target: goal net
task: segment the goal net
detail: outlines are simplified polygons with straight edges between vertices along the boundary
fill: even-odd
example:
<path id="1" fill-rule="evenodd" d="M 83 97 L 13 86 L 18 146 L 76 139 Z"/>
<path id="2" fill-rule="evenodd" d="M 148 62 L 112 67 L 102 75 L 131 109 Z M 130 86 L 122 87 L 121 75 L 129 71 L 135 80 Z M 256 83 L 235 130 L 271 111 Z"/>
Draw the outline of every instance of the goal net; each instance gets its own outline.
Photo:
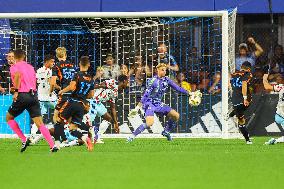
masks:
<path id="1" fill-rule="evenodd" d="M 11 50 L 20 48 L 26 51 L 28 61 L 37 69 L 42 66 L 45 55 L 54 54 L 57 47 L 66 47 L 68 60 L 78 66 L 78 61 L 81 56 L 89 56 L 94 75 L 98 67 L 106 64 L 109 60 L 117 67 L 116 71 L 103 74 L 115 78 L 122 73 L 128 74 L 130 83 L 128 88 L 118 95 L 116 102 L 121 135 L 130 133 L 136 128 L 138 124 L 144 121 L 143 112 L 133 118 L 128 117 L 128 112 L 137 105 L 145 89 L 147 81 L 154 73 L 155 66 L 160 60 L 159 48 L 164 45 L 166 49 L 168 62 L 171 66 L 178 65 L 179 71 L 170 70 L 167 75 L 174 80 L 182 77 L 189 83 L 192 90 L 202 90 L 203 98 L 201 104 L 197 107 L 190 106 L 186 97 L 170 89 L 164 98 L 164 102 L 180 113 L 180 120 L 173 132 L 178 136 L 215 137 L 227 136 L 237 132 L 224 118 L 230 107 L 228 85 L 228 74 L 234 69 L 235 39 L 235 29 L 236 9 L 228 11 L 161 12 L 109 13 L 50 13 L 26 14 L 16 13 L 0 14 L 0 63 L 2 67 L 6 64 L 6 54 Z M 6 88 L 6 93 L 1 96 L 0 129 L 1 136 L 10 136 L 12 132 L 5 121 L 5 115 L 12 101 L 12 95 L 10 91 L 11 81 L 7 72 L 5 78 L 1 78 L 1 85 Z M 145 131 L 145 136 L 157 136 L 162 132 L 166 119 L 162 117 L 155 116 L 155 122 L 152 128 Z M 26 134 L 30 134 L 30 120 L 28 115 L 26 111 L 18 119 L 21 127 Z M 51 123 L 52 110 L 47 110 L 44 119 L 46 124 Z M 107 132 L 111 134 L 115 132 L 111 127 Z M 138 66 L 138 61 L 143 66 Z M 102 120 L 98 119 L 97 124 Z"/>

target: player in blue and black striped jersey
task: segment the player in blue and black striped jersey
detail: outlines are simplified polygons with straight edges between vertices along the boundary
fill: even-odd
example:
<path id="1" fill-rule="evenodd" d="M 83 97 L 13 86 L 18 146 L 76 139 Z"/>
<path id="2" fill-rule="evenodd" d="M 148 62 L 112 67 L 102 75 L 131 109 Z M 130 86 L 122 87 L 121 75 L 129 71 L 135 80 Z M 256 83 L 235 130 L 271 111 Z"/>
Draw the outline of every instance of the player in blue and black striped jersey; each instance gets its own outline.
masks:
<path id="1" fill-rule="evenodd" d="M 249 90 L 249 86 L 252 78 L 251 67 L 251 63 L 246 61 L 242 64 L 241 69 L 240 71 L 236 71 L 235 73 L 231 74 L 230 83 L 230 85 L 233 91 L 232 96 L 232 102 L 234 110 L 233 111 L 229 116 L 232 117 L 236 115 L 238 119 L 238 126 L 240 131 L 244 137 L 246 141 L 247 144 L 252 144 L 252 143 L 249 137 L 248 131 L 246 127 L 246 122 L 244 114 L 245 111 L 248 107 L 251 101 L 251 95 Z"/>
<path id="2" fill-rule="evenodd" d="M 73 79 L 67 87 L 60 91 L 59 90 L 59 95 L 67 92 L 72 91 L 70 97 L 66 103 L 64 104 L 59 112 L 59 116 L 61 120 L 70 124 L 69 128 L 71 134 L 84 142 L 90 151 L 93 149 L 93 145 L 88 135 L 83 135 L 79 130 L 78 132 L 78 127 L 83 130 L 89 130 L 84 123 L 82 124 L 83 117 L 89 110 L 89 103 L 86 99 L 92 98 L 94 94 L 94 81 L 92 75 L 88 73 L 88 69 L 90 65 L 89 57 L 83 56 L 80 60 L 80 71 L 74 75 Z M 62 135 L 62 130 L 61 133 Z"/>

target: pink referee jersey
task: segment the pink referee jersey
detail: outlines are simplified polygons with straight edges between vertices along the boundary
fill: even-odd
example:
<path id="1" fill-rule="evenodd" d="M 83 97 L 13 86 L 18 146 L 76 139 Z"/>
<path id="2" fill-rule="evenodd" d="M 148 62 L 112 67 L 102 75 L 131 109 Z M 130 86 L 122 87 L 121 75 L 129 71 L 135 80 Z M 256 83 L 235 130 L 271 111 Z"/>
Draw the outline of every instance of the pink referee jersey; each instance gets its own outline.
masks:
<path id="1" fill-rule="evenodd" d="M 29 92 L 32 88 L 32 90 L 36 91 L 36 73 L 33 66 L 24 61 L 20 61 L 10 67 L 10 72 L 13 84 L 15 85 L 14 82 L 14 77 L 16 72 L 19 72 L 21 76 L 20 79 L 20 86 L 18 90 L 20 92 Z"/>

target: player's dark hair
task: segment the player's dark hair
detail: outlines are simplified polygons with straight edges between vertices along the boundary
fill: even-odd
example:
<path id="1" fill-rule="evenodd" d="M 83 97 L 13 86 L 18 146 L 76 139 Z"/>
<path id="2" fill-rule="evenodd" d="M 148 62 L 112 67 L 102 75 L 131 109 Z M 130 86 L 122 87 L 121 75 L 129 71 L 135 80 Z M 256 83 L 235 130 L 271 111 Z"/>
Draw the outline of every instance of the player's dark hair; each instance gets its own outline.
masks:
<path id="1" fill-rule="evenodd" d="M 118 77 L 118 82 L 123 82 L 129 79 L 128 78 L 126 75 L 121 75 L 119 76 Z"/>
<path id="2" fill-rule="evenodd" d="M 90 63 L 89 58 L 88 56 L 82 56 L 80 59 L 80 64 L 84 67 L 85 67 Z"/>
<path id="3" fill-rule="evenodd" d="M 250 71 L 251 67 L 252 67 L 250 62 L 246 61 L 242 64 L 241 69 L 244 69 L 248 70 L 249 69 Z"/>
<path id="4" fill-rule="evenodd" d="M 54 56 L 53 56 L 49 54 L 47 55 L 45 55 L 44 60 L 44 62 L 51 61 L 49 60 L 55 59 Z"/>
<path id="5" fill-rule="evenodd" d="M 14 55 L 15 59 L 24 59 L 26 55 L 25 56 L 25 51 L 24 51 L 21 49 L 17 49 L 14 51 Z"/>

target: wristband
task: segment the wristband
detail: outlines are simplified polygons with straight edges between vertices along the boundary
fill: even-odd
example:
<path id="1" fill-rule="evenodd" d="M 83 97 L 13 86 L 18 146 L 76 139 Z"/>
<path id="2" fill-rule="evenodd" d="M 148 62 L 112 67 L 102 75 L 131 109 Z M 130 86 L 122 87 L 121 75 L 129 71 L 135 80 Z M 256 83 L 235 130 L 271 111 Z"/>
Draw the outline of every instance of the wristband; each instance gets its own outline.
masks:
<path id="1" fill-rule="evenodd" d="M 247 96 L 243 96 L 244 100 L 247 100 Z"/>

